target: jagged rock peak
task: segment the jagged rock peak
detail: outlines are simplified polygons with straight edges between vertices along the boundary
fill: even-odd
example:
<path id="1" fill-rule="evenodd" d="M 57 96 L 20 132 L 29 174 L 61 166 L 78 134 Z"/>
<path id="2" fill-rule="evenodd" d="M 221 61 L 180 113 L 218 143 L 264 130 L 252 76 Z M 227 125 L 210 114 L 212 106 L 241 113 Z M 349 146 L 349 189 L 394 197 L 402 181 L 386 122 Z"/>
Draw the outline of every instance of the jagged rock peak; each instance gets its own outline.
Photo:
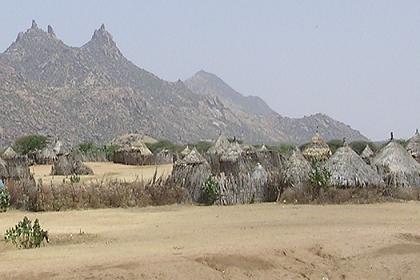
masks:
<path id="1" fill-rule="evenodd" d="M 102 24 L 99 29 L 95 30 L 93 36 L 92 35 L 92 40 L 99 39 L 104 39 L 109 42 L 113 42 L 113 39 L 111 34 L 105 29 L 105 25 L 103 24 Z"/>
<path id="2" fill-rule="evenodd" d="M 38 26 L 35 20 L 32 20 L 31 28 L 34 29 L 38 28 Z"/>
<path id="3" fill-rule="evenodd" d="M 48 25 L 47 30 L 48 34 L 55 36 L 55 33 L 52 26 L 50 25 Z"/>

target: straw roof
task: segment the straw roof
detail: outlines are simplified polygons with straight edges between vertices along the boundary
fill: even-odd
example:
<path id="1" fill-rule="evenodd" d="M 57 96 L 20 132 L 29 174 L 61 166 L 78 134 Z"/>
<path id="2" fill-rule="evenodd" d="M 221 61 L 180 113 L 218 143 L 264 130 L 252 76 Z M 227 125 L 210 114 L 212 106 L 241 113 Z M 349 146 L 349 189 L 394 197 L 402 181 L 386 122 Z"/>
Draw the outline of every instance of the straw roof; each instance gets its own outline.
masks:
<path id="1" fill-rule="evenodd" d="M 420 134 L 418 130 L 417 129 L 415 135 L 411 138 L 410 138 L 408 143 L 407 146 L 407 150 L 411 155 L 414 158 L 419 162 L 420 162 Z"/>
<path id="2" fill-rule="evenodd" d="M 54 148 L 53 146 L 52 151 L 56 154 L 53 156 L 57 155 L 60 155 L 64 153 L 63 147 L 63 143 L 59 140 L 58 139 L 55 143 Z"/>
<path id="3" fill-rule="evenodd" d="M 268 151 L 267 147 L 263 144 L 258 150 L 258 152 L 267 152 Z"/>
<path id="4" fill-rule="evenodd" d="M 142 155 L 144 156 L 148 156 L 153 155 L 153 154 L 147 146 L 141 140 L 137 140 L 129 145 L 127 145 L 117 150 L 120 151 L 133 151 L 138 152 Z"/>
<path id="5" fill-rule="evenodd" d="M 379 186 L 384 184 L 382 179 L 376 171 L 369 165 L 354 151 L 347 145 L 346 146 L 339 148 L 330 159 L 326 162 L 325 166 L 331 173 L 331 184 L 338 187 L 356 187 Z"/>
<path id="6" fill-rule="evenodd" d="M 294 149 L 292 153 L 287 161 L 285 165 L 283 178 L 283 182 L 289 186 L 293 187 L 308 180 L 309 178 L 309 174 L 311 170 L 311 166 L 309 162 L 304 157 L 299 149 Z"/>
<path id="7" fill-rule="evenodd" d="M 196 148 L 193 148 L 188 155 L 186 155 L 182 160 L 178 161 L 183 164 L 201 164 L 207 162 L 205 158 L 198 152 Z"/>
<path id="8" fill-rule="evenodd" d="M 369 145 L 366 145 L 365 149 L 362 151 L 361 155 L 360 155 L 362 159 L 369 159 L 373 157 L 374 156 L 374 152 L 372 150 Z"/>
<path id="9" fill-rule="evenodd" d="M 223 135 L 221 134 L 216 141 L 213 146 L 209 148 L 208 153 L 211 154 L 223 154 L 228 148 L 230 144 L 229 140 Z"/>
<path id="10" fill-rule="evenodd" d="M 183 149 L 180 153 L 181 156 L 187 156 L 191 151 L 191 150 L 188 145 L 187 145 L 185 149 Z"/>
<path id="11" fill-rule="evenodd" d="M 157 140 L 151 137 L 144 135 L 136 133 L 130 133 L 128 134 L 124 134 L 117 137 L 113 139 L 110 143 L 110 144 L 120 146 L 129 146 L 133 143 L 139 140 L 140 140 L 144 143 L 149 143 L 153 144 L 158 142 Z"/>
<path id="12" fill-rule="evenodd" d="M 234 162 L 238 160 L 241 156 L 243 152 L 243 151 L 239 143 L 235 142 L 231 142 L 233 143 L 229 143 L 228 145 L 221 154 L 220 160 L 223 161 L 228 162 L 226 161 Z"/>
<path id="13" fill-rule="evenodd" d="M 17 153 L 13 150 L 13 148 L 9 146 L 5 151 L 2 156 L 4 158 L 2 159 L 10 160 L 8 159 L 13 159 L 17 157 Z"/>
<path id="14" fill-rule="evenodd" d="M 404 147 L 395 141 L 392 141 L 381 150 L 372 160 L 372 165 L 376 167 L 378 171 L 388 185 L 400 187 L 420 187 L 420 164 L 412 158 L 410 154 L 404 149 Z"/>
<path id="15" fill-rule="evenodd" d="M 304 157 L 311 161 L 314 160 L 326 160 L 330 157 L 332 153 L 327 143 L 326 143 L 318 132 L 317 131 L 313 137 L 312 137 L 311 141 L 308 145 L 303 151 L 302 154 L 303 152 Z"/>

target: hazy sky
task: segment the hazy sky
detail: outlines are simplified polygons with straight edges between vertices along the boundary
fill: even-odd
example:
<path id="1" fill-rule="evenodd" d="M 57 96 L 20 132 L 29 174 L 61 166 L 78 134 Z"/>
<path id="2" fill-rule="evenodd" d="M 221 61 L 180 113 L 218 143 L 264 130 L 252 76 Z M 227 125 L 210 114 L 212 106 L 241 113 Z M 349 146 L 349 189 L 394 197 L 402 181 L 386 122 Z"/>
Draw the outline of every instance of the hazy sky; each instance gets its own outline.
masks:
<path id="1" fill-rule="evenodd" d="M 0 50 L 5 50 L 16 37 L 18 32 L 26 30 L 34 18 L 44 30 L 49 23 L 54 27 L 56 35 L 68 45 L 80 46 L 89 40 L 94 30 L 104 23 L 125 56 L 141 67 L 167 80 L 185 79 L 202 69 L 216 74 L 242 94 L 261 96 L 274 109 L 282 115 L 296 117 L 322 112 L 350 125 L 373 140 L 386 138 L 392 129 L 397 137 L 410 137 L 420 125 L 420 1 L 369 1 L 365 0 L 339 1 L 301 1 L 297 0 L 283 1 L 196 0 L 184 1 L 105 1 L 69 0 L 65 1 L 6 1 L 1 3 L 0 18 Z"/>

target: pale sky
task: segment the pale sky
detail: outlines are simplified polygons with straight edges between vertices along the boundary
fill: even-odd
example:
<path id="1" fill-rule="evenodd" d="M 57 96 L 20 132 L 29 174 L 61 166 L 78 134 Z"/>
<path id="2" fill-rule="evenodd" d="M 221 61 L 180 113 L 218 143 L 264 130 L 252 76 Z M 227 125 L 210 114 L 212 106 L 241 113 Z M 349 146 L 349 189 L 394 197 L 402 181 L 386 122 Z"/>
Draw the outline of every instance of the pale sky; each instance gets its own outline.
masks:
<path id="1" fill-rule="evenodd" d="M 392 129 L 397 138 L 410 137 L 420 125 L 420 1 L 369 1 L 365 0 L 339 1 L 307 1 L 295 0 L 285 1 L 195 0 L 175 1 L 105 1 L 69 0 L 65 1 L 5 1 L 1 3 L 0 18 L 0 48 L 3 52 L 16 37 L 19 32 L 28 29 L 33 18 L 44 31 L 48 24 L 52 25 L 57 36 L 67 44 L 73 46 L 80 46 L 89 40 L 94 30 L 104 23 L 125 56 L 139 66 L 169 81 L 187 78 L 202 69 L 216 74 L 238 91 L 246 95 L 259 95 L 275 110 L 284 116 L 299 117 L 320 112 L 351 125 L 373 140 L 386 139 Z"/>

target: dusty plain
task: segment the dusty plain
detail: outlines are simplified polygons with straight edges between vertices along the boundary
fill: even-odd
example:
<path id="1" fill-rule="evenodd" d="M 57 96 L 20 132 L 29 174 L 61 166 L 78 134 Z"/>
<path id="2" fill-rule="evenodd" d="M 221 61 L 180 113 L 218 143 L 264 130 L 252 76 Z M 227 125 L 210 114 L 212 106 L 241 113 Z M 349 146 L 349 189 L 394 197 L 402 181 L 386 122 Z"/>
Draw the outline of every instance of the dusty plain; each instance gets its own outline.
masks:
<path id="1" fill-rule="evenodd" d="M 39 218 L 43 227 L 50 232 L 51 242 L 40 249 L 18 250 L 0 240 L 0 279 L 321 279 L 420 279 L 420 204 L 413 202 L 364 205 L 331 205 L 327 206 L 287 205 L 271 203 L 225 207 L 213 207 L 179 205 L 139 208 L 67 211 L 63 212 L 31 213 L 12 210 L 6 213 L 0 213 L 0 234 L 26 215 L 32 219 Z"/>

